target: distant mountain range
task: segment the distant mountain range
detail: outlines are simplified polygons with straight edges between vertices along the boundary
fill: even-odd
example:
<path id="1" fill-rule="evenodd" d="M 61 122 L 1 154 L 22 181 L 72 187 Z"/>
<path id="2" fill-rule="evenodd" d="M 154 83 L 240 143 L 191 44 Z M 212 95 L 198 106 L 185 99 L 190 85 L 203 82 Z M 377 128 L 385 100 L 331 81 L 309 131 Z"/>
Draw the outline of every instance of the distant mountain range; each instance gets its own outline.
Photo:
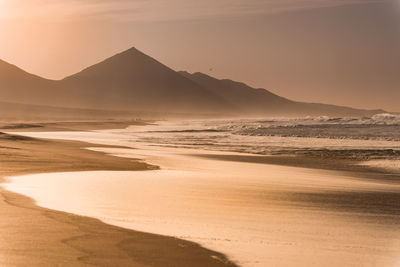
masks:
<path id="1" fill-rule="evenodd" d="M 220 80 L 201 73 L 176 72 L 152 58 L 132 47 L 126 51 L 109 58 L 78 73 L 61 80 L 49 80 L 28 73 L 15 66 L 0 60 L 0 101 L 11 103 L 23 104 L 41 106 L 51 106 L 61 108 L 118 111 L 132 113 L 144 113 L 149 112 L 166 116 L 170 114 L 192 116 L 280 116 L 319 116 L 323 115 L 334 116 L 368 116 L 378 113 L 383 113 L 383 110 L 363 110 L 331 105 L 296 102 L 279 96 L 264 89 L 257 89 L 250 87 L 245 84 L 229 80 Z M 0 110 L 4 104 L 0 103 Z"/>

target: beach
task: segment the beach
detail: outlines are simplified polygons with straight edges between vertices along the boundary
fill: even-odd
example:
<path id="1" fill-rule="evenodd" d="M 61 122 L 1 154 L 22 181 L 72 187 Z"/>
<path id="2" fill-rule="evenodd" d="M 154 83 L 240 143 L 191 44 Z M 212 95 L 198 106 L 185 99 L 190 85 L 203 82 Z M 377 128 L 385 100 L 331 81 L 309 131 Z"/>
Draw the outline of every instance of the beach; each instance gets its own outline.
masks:
<path id="1" fill-rule="evenodd" d="M 172 236 L 174 240 L 184 240 L 192 241 L 212 250 L 221 252 L 236 263 L 243 266 L 370 266 L 397 266 L 399 251 L 399 186 L 395 175 L 358 167 L 349 168 L 345 160 L 336 160 L 321 167 L 321 161 L 305 157 L 268 157 L 236 152 L 214 151 L 132 142 L 130 138 L 124 139 L 123 130 L 109 131 L 73 132 L 22 133 L 35 138 L 40 137 L 60 140 L 42 142 L 75 144 L 79 140 L 89 142 L 82 146 L 81 153 L 112 159 L 110 166 L 103 163 L 80 169 L 48 169 L 46 174 L 22 176 L 21 175 L 42 172 L 15 173 L 6 176 L 20 175 L 5 187 L 34 197 L 38 206 L 96 218 L 106 223 L 121 227 L 164 236 Z M 126 163 L 133 159 L 136 165 L 131 170 Z M 197 260 L 188 254 L 188 259 L 191 267 Z M 61 194 L 74 197 L 66 200 Z M 221 259 L 226 259 L 220 254 L 216 254 Z M 115 165 L 115 161 L 120 161 L 121 165 Z M 213 266 L 208 263 L 200 266 Z"/>
<path id="2" fill-rule="evenodd" d="M 32 199 L 22 195 L 10 192 L 1 187 L 0 191 L 1 195 L 0 208 L 2 216 L 0 223 L 0 266 L 7 266 L 39 266 L 178 266 L 225 266 L 229 264 L 222 254 L 205 249 L 193 243 L 174 238 L 143 233 L 124 229 L 106 224 L 96 219 L 71 214 L 38 207 Z M 5 177 L 37 173 L 104 170 L 146 170 L 154 167 L 141 162 L 109 156 L 102 153 L 84 150 L 87 144 L 76 142 L 42 140 L 11 135 L 0 134 L 0 175 L 2 184 Z"/>

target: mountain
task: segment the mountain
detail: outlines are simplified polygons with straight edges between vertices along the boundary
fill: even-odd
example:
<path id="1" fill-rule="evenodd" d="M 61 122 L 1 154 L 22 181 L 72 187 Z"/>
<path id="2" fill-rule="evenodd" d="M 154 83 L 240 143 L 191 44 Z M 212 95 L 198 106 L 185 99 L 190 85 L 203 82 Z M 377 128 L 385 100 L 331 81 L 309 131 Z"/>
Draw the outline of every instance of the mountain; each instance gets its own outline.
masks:
<path id="1" fill-rule="evenodd" d="M 180 74 L 217 95 L 222 97 L 232 105 L 236 106 L 240 113 L 244 114 L 255 115 L 259 114 L 274 115 L 302 116 L 313 115 L 319 116 L 323 115 L 346 116 L 367 116 L 385 112 L 382 110 L 364 110 L 332 105 L 312 103 L 305 103 L 293 101 L 274 94 L 265 89 L 259 88 L 253 88 L 243 83 L 225 79 L 220 80 L 199 72 L 191 74 L 181 70 Z"/>
<path id="2" fill-rule="evenodd" d="M 201 86 L 134 48 L 132 48 L 124 52 L 116 55 L 100 63 L 90 67 L 76 74 L 66 78 L 60 82 L 62 87 L 74 95 L 76 99 L 82 99 L 81 105 L 88 106 L 92 108 L 99 107 L 110 109 L 119 109 L 139 111 L 144 110 L 158 112 L 181 112 L 183 113 L 196 111 L 202 113 L 213 113 L 226 111 L 232 108 L 222 97 L 211 92 Z"/>
<path id="3" fill-rule="evenodd" d="M 268 90 L 252 88 L 244 84 L 230 80 L 220 80 L 201 73 L 176 72 L 159 62 L 134 48 L 133 48 L 109 58 L 78 73 L 59 81 L 45 79 L 35 75 L 28 73 L 17 67 L 0 60 L 0 101 L 32 105 L 51 106 L 97 110 L 119 111 L 140 114 L 149 113 L 158 114 L 163 117 L 183 115 L 190 116 L 250 116 L 287 115 L 291 116 L 310 115 L 353 116 L 367 116 L 384 112 L 380 110 L 362 110 L 330 105 L 295 102 L 272 93 Z"/>
<path id="4" fill-rule="evenodd" d="M 24 104 L 47 105 L 75 108 L 118 110 L 141 112 L 147 111 L 154 113 L 192 113 L 211 114 L 220 113 L 232 109 L 224 99 L 210 92 L 176 72 L 134 48 L 132 48 L 84 70 L 76 74 L 59 81 L 48 80 L 26 72 L 15 66 L 0 60 L 0 101 L 12 102 Z"/>
<path id="5" fill-rule="evenodd" d="M 204 88 L 223 98 L 238 109 L 238 111 L 253 114 L 259 114 L 277 111 L 282 109 L 282 106 L 293 105 L 292 101 L 289 100 L 274 94 L 264 89 L 255 89 L 241 83 L 226 79 L 222 80 L 217 79 L 199 72 L 192 74 L 182 71 L 184 72 L 178 72 L 183 76 L 191 80 Z"/>
<path id="6" fill-rule="evenodd" d="M 56 87 L 56 82 L 49 80 L 40 77 L 26 72 L 15 66 L 0 60 L 0 101 L 34 104 L 43 103 L 51 103 L 51 101 L 55 96 L 54 88 Z"/>

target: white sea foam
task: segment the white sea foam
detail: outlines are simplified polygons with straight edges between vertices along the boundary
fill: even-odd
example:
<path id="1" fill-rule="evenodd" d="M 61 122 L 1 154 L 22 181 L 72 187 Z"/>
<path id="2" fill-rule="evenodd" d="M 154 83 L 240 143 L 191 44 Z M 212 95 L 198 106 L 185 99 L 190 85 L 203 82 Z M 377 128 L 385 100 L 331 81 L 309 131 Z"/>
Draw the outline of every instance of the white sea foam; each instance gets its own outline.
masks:
<path id="1" fill-rule="evenodd" d="M 380 150 L 379 157 L 385 157 L 385 152 L 389 158 L 400 154 L 400 125 L 392 124 L 371 123 L 372 118 L 324 118 L 271 118 L 264 120 L 219 120 L 197 121 L 160 122 L 156 125 L 138 128 L 132 127 L 122 131 L 117 130 L 112 133 L 128 135 L 138 142 L 146 142 L 164 145 L 223 151 L 231 151 L 261 154 L 268 154 L 287 151 L 291 153 L 299 150 L 308 151 L 325 149 L 332 150 L 354 150 L 352 157 L 365 158 L 367 150 Z M 382 121 L 376 118 L 375 122 Z"/>
<path id="2" fill-rule="evenodd" d="M 47 134 L 52 137 L 68 138 L 74 140 L 80 140 L 80 138 L 92 139 L 96 143 L 106 143 L 117 140 L 128 146 L 138 143 L 148 143 L 165 146 L 200 149 L 214 151 L 226 151 L 259 154 L 290 153 L 288 154 L 299 153 L 320 155 L 325 152 L 331 155 L 333 150 L 339 156 L 349 157 L 353 159 L 395 159 L 400 156 L 400 125 L 392 124 L 370 124 L 372 118 L 324 118 L 274 118 L 251 120 L 202 120 L 180 121 L 175 122 L 167 121 L 158 122 L 154 125 L 140 126 L 134 126 L 124 129 L 96 131 L 104 135 L 98 135 L 94 132 L 82 133 L 72 132 L 68 133 L 62 132 Z M 46 133 L 23 133 L 32 136 L 46 136 Z M 330 121 L 327 125 L 326 121 Z"/>

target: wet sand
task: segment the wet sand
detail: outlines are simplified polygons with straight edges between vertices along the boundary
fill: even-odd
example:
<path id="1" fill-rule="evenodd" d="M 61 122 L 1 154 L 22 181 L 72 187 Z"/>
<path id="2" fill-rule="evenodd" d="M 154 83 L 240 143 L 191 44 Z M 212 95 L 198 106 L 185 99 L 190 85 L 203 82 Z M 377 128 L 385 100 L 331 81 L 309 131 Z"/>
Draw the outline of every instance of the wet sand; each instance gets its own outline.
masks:
<path id="1" fill-rule="evenodd" d="M 188 154 L 188 156 L 192 156 L 200 158 L 205 158 L 222 161 L 243 162 L 275 165 L 297 167 L 324 170 L 334 170 L 342 173 L 363 179 L 391 182 L 394 184 L 400 184 L 400 174 L 398 170 L 398 165 L 394 169 L 381 164 L 370 164 L 378 161 L 365 161 L 358 159 L 348 159 L 329 157 L 303 156 L 296 156 L 284 154 L 285 155 L 275 155 L 271 156 L 257 155 L 221 154 L 203 153 L 205 154 Z M 395 163 L 399 164 L 398 161 Z"/>
<path id="2" fill-rule="evenodd" d="M 128 230 L 106 224 L 96 219 L 71 214 L 38 207 L 33 200 L 27 197 L 7 191 L 0 187 L 0 266 L 131 266 L 222 266 L 231 265 L 222 254 L 201 247 L 194 243 L 174 238 Z M 0 182 L 4 182 L 4 177 L 37 173 L 104 170 L 125 171 L 153 169 L 155 167 L 136 160 L 117 158 L 97 152 L 81 149 L 89 145 L 78 142 L 42 140 L 4 134 L 0 134 Z"/>

